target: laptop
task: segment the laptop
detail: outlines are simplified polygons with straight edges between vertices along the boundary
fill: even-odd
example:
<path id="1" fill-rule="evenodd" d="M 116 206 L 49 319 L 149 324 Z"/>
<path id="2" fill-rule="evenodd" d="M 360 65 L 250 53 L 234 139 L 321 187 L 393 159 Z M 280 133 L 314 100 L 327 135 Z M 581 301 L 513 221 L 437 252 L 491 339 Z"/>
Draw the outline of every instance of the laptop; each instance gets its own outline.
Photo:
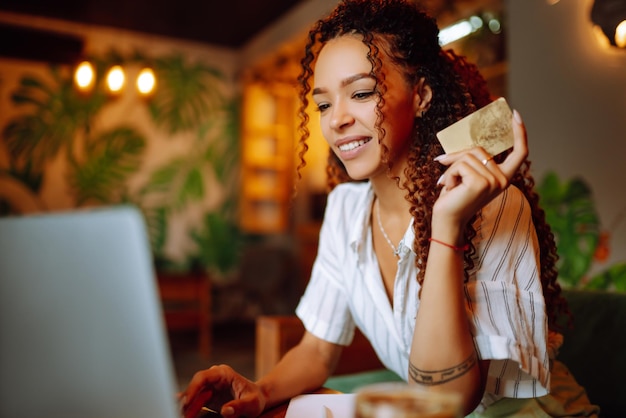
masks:
<path id="1" fill-rule="evenodd" d="M 140 211 L 130 205 L 59 213 L 0 218 L 0 417 L 127 418 L 131 417 L 178 418 L 175 379 L 145 225 Z"/>

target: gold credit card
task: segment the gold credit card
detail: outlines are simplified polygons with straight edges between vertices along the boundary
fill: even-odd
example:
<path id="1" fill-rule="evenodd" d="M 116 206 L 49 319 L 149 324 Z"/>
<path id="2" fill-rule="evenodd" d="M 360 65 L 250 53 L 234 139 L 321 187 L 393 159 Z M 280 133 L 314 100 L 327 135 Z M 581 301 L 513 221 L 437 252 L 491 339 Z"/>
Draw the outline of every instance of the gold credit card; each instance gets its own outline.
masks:
<path id="1" fill-rule="evenodd" d="M 483 147 L 488 154 L 494 156 L 512 147 L 514 140 L 512 126 L 512 112 L 504 98 L 500 98 L 476 111 L 437 133 L 438 138 L 446 153 L 448 154 L 478 146 Z"/>

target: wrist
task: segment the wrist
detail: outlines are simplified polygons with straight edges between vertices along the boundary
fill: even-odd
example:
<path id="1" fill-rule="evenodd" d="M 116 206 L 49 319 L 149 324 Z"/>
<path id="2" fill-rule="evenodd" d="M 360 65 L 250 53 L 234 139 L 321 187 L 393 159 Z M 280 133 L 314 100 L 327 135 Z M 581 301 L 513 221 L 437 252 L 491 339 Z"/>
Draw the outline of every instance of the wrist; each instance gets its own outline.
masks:
<path id="1" fill-rule="evenodd" d="M 462 245 L 451 244 L 447 242 L 431 237 L 430 236 L 429 240 L 431 243 L 435 243 L 443 246 L 453 250 L 454 251 L 459 252 L 463 252 L 468 251 L 470 246 L 467 242 Z"/>
<path id="2" fill-rule="evenodd" d="M 433 221 L 431 225 L 431 232 L 430 237 L 456 247 L 459 247 L 465 245 L 464 229 L 464 225 L 459 224 L 451 221 L 450 222 L 438 221 L 433 218 Z"/>
<path id="3" fill-rule="evenodd" d="M 271 398 L 272 386 L 270 382 L 265 377 L 256 381 L 255 383 L 258 389 L 261 403 L 264 409 L 272 405 Z"/>

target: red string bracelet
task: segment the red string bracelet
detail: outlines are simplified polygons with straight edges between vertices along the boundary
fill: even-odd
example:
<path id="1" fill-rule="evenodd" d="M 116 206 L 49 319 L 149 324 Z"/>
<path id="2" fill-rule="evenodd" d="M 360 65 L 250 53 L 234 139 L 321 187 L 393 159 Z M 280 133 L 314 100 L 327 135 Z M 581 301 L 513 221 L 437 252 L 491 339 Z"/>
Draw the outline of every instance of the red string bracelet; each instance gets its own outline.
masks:
<path id="1" fill-rule="evenodd" d="M 467 243 L 462 246 L 455 246 L 444 242 L 433 238 L 432 237 L 428 239 L 431 242 L 435 242 L 442 245 L 452 249 L 455 251 L 461 251 L 465 252 L 465 251 L 469 250 L 470 247 L 468 243 Z"/>

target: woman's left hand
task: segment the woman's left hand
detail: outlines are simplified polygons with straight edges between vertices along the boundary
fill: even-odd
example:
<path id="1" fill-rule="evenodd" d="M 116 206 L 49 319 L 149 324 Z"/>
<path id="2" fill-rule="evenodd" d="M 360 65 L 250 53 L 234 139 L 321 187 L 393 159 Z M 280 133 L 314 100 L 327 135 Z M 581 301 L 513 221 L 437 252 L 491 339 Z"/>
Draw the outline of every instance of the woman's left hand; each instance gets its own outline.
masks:
<path id="1" fill-rule="evenodd" d="M 458 222 L 458 225 L 465 225 L 472 216 L 507 187 L 511 179 L 528 155 L 527 135 L 524 125 L 518 112 L 514 110 L 512 121 L 514 140 L 513 150 L 501 164 L 497 164 L 483 148 L 477 147 L 463 151 L 438 157 L 437 161 L 449 167 L 439 181 L 442 189 L 433 209 L 433 216 L 441 217 Z"/>

